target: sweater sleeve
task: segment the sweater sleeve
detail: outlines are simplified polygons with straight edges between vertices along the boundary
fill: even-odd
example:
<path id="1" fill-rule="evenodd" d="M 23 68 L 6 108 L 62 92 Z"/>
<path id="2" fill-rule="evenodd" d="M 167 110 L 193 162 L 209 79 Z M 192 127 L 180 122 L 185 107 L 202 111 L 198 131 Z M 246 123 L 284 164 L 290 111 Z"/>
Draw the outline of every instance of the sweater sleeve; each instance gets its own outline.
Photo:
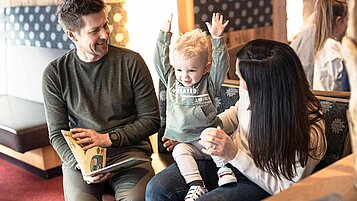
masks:
<path id="1" fill-rule="evenodd" d="M 131 123 L 115 129 L 116 132 L 119 133 L 120 139 L 112 145 L 120 147 L 124 146 L 133 145 L 138 143 L 148 138 L 148 137 L 159 130 L 160 122 L 158 100 L 155 93 L 155 89 L 153 83 L 150 72 L 146 64 L 140 55 L 136 54 L 135 60 L 133 62 L 133 67 L 130 73 L 131 85 L 133 91 L 136 110 L 136 116 Z"/>
<path id="2" fill-rule="evenodd" d="M 323 48 L 319 52 L 315 60 L 314 69 L 314 80 L 313 87 L 314 89 L 330 91 L 340 91 L 343 89 L 342 85 L 343 57 L 341 51 L 341 44 L 333 39 L 330 38 L 326 40 Z"/>
<path id="3" fill-rule="evenodd" d="M 328 78 L 325 84 L 325 90 L 332 91 L 338 91 L 342 90 L 342 76 L 343 66 L 342 61 L 344 61 L 340 58 L 335 58 L 335 59 L 331 61 L 327 61 L 325 64 L 327 71 Z"/>
<path id="4" fill-rule="evenodd" d="M 154 62 L 155 68 L 158 74 L 160 79 L 163 83 L 166 87 L 167 85 L 167 81 L 169 73 L 171 68 L 169 56 L 169 47 L 172 35 L 172 33 L 160 31 L 156 44 L 155 50 L 154 53 Z"/>
<path id="5" fill-rule="evenodd" d="M 238 102 L 236 102 L 235 106 L 232 106 L 228 109 L 218 115 L 219 119 L 221 119 L 223 126 L 223 128 L 222 128 L 225 132 L 230 133 L 237 130 L 238 124 L 238 119 L 237 115 L 238 109 Z"/>
<path id="6" fill-rule="evenodd" d="M 212 38 L 212 66 L 210 70 L 210 77 L 213 84 L 213 89 L 217 94 L 221 86 L 225 79 L 230 66 L 229 65 L 229 60 L 230 62 L 228 51 L 223 37 L 218 37 L 220 38 Z"/>
<path id="7" fill-rule="evenodd" d="M 59 82 L 59 78 L 55 71 L 53 65 L 48 65 L 43 74 L 42 81 L 42 91 L 44 99 L 45 110 L 49 134 L 49 139 L 51 144 L 61 158 L 62 162 L 74 170 L 77 163 L 74 156 L 64 138 L 60 131 L 62 129 L 69 130 L 67 106 L 61 95 L 61 88 Z"/>

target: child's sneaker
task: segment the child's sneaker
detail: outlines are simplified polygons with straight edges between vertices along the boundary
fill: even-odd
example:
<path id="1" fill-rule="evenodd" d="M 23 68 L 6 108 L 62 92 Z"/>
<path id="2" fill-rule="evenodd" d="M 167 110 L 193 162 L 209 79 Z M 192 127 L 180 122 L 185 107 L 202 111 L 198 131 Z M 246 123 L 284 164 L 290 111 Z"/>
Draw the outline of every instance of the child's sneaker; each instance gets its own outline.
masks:
<path id="1" fill-rule="evenodd" d="M 188 192 L 184 200 L 185 201 L 193 201 L 200 197 L 208 192 L 207 188 L 206 187 L 198 186 L 193 185 L 193 186 L 190 187 Z"/>
<path id="2" fill-rule="evenodd" d="M 218 181 L 218 185 L 221 186 L 231 183 L 236 183 L 237 181 L 237 177 L 236 179 L 235 175 L 231 169 L 225 166 L 221 166 L 223 167 L 219 168 L 218 172 L 217 172 L 219 180 Z"/>

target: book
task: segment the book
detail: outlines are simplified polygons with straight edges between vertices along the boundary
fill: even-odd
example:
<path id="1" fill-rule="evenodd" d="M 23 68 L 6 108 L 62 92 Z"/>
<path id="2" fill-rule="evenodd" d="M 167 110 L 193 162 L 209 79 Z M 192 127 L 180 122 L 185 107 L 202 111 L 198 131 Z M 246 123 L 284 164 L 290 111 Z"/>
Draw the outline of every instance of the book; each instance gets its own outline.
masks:
<path id="1" fill-rule="evenodd" d="M 146 162 L 150 161 L 150 159 L 137 157 L 131 157 L 119 162 L 113 164 L 106 167 L 106 148 L 102 147 L 96 146 L 85 151 L 83 149 L 76 141 L 77 140 L 72 137 L 72 133 L 70 131 L 62 130 L 61 129 L 61 133 L 65 136 L 64 137 L 72 152 L 82 172 L 86 176 L 92 176 L 103 173 L 114 172 L 121 171 L 133 166 Z"/>
<path id="2" fill-rule="evenodd" d="M 134 157 L 130 157 L 124 160 L 105 167 L 89 173 L 88 172 L 87 176 L 92 176 L 96 175 L 100 173 L 115 172 L 123 171 L 124 170 L 128 168 L 133 166 L 138 165 L 145 162 L 151 161 L 150 159 L 144 158 Z"/>

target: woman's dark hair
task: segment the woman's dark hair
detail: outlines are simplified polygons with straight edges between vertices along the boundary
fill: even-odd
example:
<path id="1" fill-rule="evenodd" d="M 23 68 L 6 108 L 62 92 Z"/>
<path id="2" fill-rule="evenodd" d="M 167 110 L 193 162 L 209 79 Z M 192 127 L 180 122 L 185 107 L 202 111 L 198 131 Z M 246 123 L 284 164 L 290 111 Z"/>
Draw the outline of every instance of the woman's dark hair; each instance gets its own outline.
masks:
<path id="1" fill-rule="evenodd" d="M 67 30 L 78 31 L 84 26 L 82 22 L 82 16 L 100 12 L 104 10 L 105 8 L 105 3 L 101 0 L 63 0 L 62 2 L 57 9 L 58 21 L 64 30 Z"/>
<path id="2" fill-rule="evenodd" d="M 312 150 L 319 149 L 310 144 L 311 138 L 310 129 L 312 129 L 311 125 L 314 124 L 322 118 L 320 101 L 311 93 L 301 62 L 292 48 L 286 44 L 270 40 L 258 39 L 249 42 L 240 49 L 237 54 L 240 74 L 246 83 L 250 99 L 251 119 L 251 123 L 248 136 L 249 148 L 252 157 L 256 165 L 274 176 L 281 178 L 281 175 L 290 180 L 295 176 L 296 170 L 296 156 L 303 167 L 306 165 L 308 157 Z M 316 135 L 323 134 L 322 128 L 317 125 L 313 129 L 319 129 L 320 132 L 314 132 Z"/>

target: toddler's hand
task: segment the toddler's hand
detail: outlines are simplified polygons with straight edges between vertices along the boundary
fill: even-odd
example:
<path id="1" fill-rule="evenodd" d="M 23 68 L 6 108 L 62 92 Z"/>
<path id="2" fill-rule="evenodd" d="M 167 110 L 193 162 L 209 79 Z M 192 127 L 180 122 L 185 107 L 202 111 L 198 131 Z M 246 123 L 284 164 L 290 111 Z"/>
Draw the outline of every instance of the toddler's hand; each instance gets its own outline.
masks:
<path id="1" fill-rule="evenodd" d="M 215 38 L 222 36 L 225 28 L 228 25 L 229 21 L 228 19 L 223 25 L 223 15 L 221 15 L 218 13 L 213 13 L 212 18 L 212 24 L 211 24 L 208 22 L 206 22 L 207 27 L 209 31 L 212 36 L 213 37 L 217 37 Z"/>
<path id="2" fill-rule="evenodd" d="M 165 137 L 162 137 L 162 141 L 164 142 L 163 145 L 167 150 L 168 151 L 172 151 L 174 148 L 179 142 L 174 140 L 171 140 Z"/>
<path id="3" fill-rule="evenodd" d="M 164 21 L 164 22 L 161 28 L 161 31 L 168 32 L 172 31 L 171 30 L 171 25 L 173 14 L 171 13 L 168 19 Z"/>

